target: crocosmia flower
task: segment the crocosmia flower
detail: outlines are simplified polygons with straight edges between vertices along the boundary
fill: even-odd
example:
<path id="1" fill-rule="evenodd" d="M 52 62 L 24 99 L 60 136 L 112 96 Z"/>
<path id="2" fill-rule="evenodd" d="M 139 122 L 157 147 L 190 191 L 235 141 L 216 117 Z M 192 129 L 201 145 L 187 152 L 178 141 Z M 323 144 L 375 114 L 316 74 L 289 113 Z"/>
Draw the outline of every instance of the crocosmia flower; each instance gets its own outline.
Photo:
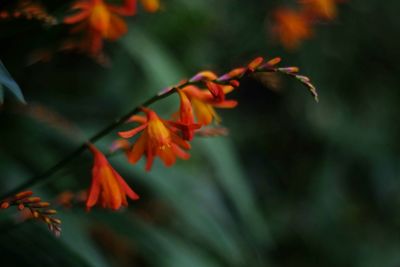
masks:
<path id="1" fill-rule="evenodd" d="M 161 159 L 166 166 L 171 166 L 176 162 L 176 158 L 187 159 L 191 156 L 184 150 L 190 149 L 190 144 L 177 134 L 177 128 L 166 121 L 162 120 L 153 110 L 146 108 L 141 109 L 146 113 L 146 117 L 140 116 L 136 116 L 132 117 L 131 121 L 139 122 L 141 125 L 129 131 L 119 132 L 119 135 L 124 138 L 130 138 L 141 132 L 140 136 L 133 145 L 130 151 L 127 152 L 128 160 L 132 163 L 136 163 L 144 154 L 147 159 L 145 168 L 148 172 L 151 169 L 154 159 L 157 155 Z"/>
<path id="2" fill-rule="evenodd" d="M 304 5 L 305 10 L 308 15 L 313 17 L 331 20 L 335 18 L 337 13 L 336 2 L 338 2 L 338 0 L 300 0 L 300 3 Z"/>
<path id="3" fill-rule="evenodd" d="M 214 121 L 219 123 L 221 120 L 214 108 L 233 108 L 237 106 L 237 101 L 233 100 L 226 100 L 224 96 L 233 90 L 233 86 L 224 86 L 215 84 L 211 82 L 207 82 L 208 90 L 202 89 L 196 86 L 191 85 L 187 86 L 181 90 L 188 98 L 192 105 L 194 113 L 198 123 L 202 125 L 209 125 Z M 215 97 L 215 94 L 211 93 L 211 90 L 215 90 L 219 96 Z M 218 90 L 217 88 L 209 88 L 218 86 Z"/>
<path id="4" fill-rule="evenodd" d="M 103 208 L 109 208 L 117 211 L 121 206 L 128 206 L 127 197 L 133 200 L 139 199 L 139 196 L 135 193 L 118 173 L 114 169 L 103 154 L 94 146 L 90 144 L 89 148 L 94 157 L 94 163 L 92 171 L 92 182 L 86 204 L 88 210 L 99 202 Z"/>
<path id="5" fill-rule="evenodd" d="M 160 1 L 158 0 L 141 0 L 141 2 L 143 6 L 146 11 L 151 13 L 156 12 L 159 10 L 160 6 Z"/>
<path id="6" fill-rule="evenodd" d="M 282 8 L 275 11 L 275 23 L 272 30 L 284 47 L 290 49 L 294 49 L 298 47 L 302 41 L 310 37 L 312 33 L 309 18 L 304 13 L 285 8 Z"/>
<path id="7" fill-rule="evenodd" d="M 86 36 L 83 43 L 79 45 L 91 54 L 96 55 L 101 52 L 103 44 L 103 39 L 113 41 L 119 38 L 127 32 L 127 26 L 125 22 L 120 16 L 131 16 L 135 14 L 136 10 L 136 0 L 125 0 L 123 6 L 118 6 L 106 3 L 102 0 L 77 0 L 72 6 L 71 10 L 79 10 L 74 14 L 63 19 L 65 24 L 77 24 L 72 30 L 73 33 L 78 32 L 85 32 Z"/>
<path id="8" fill-rule="evenodd" d="M 179 117 L 178 122 L 171 122 L 170 120 L 169 124 L 172 125 L 180 130 L 182 134 L 183 139 L 186 140 L 190 141 L 193 139 L 195 130 L 199 129 L 201 126 L 201 124 L 196 124 L 195 121 L 194 113 L 191 102 L 190 101 L 187 95 L 183 91 L 179 90 L 178 93 L 180 97 L 180 102 Z"/>

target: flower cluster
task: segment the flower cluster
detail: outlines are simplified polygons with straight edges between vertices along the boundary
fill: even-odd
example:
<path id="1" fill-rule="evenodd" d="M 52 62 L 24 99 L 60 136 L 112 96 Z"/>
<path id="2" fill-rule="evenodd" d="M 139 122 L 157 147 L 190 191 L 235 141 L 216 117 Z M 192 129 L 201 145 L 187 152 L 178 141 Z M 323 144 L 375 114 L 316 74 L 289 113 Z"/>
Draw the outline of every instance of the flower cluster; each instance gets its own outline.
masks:
<path id="1" fill-rule="evenodd" d="M 116 5 L 107 3 L 105 0 L 78 0 L 71 5 L 71 9 L 74 13 L 68 16 L 64 20 L 65 24 L 73 25 L 70 31 L 73 34 L 80 34 L 82 38 L 75 42 L 70 42 L 65 45 L 66 49 L 76 48 L 81 51 L 85 52 L 94 57 L 101 55 L 103 47 L 103 40 L 115 41 L 128 32 L 128 27 L 125 21 L 122 17 L 132 16 L 136 14 L 136 0 L 124 0 L 122 5 Z M 158 0 L 142 0 L 142 3 L 145 9 L 150 12 L 156 12 L 159 8 L 159 4 Z"/>
<path id="2" fill-rule="evenodd" d="M 46 223 L 50 231 L 54 233 L 58 237 L 61 233 L 61 220 L 53 217 L 57 212 L 56 210 L 48 208 L 50 207 L 50 202 L 43 202 L 40 197 L 34 197 L 32 191 L 24 191 L 13 196 L 9 197 L 4 200 L 0 201 L 0 209 L 7 209 L 11 206 L 16 206 L 18 210 L 22 212 L 27 210 L 30 212 L 29 215 L 25 215 L 26 218 L 31 218 L 38 219 Z"/>
<path id="3" fill-rule="evenodd" d="M 273 33 L 284 47 L 292 50 L 296 48 L 305 40 L 310 38 L 313 34 L 313 25 L 321 20 L 325 21 L 332 20 L 337 16 L 337 3 L 345 0 L 298 0 L 300 6 L 299 10 L 283 7 L 276 9 L 273 16 L 274 22 L 271 28 L 272 33 Z"/>
<path id="4" fill-rule="evenodd" d="M 142 157 L 146 158 L 145 170 L 150 171 L 156 156 L 168 167 L 176 163 L 177 158 L 185 160 L 190 158 L 189 151 L 191 147 L 190 143 L 196 134 L 204 136 L 226 135 L 226 129 L 219 127 L 213 129 L 205 126 L 219 124 L 221 120 L 215 109 L 220 108 L 234 108 L 239 103 L 235 100 L 227 99 L 227 95 L 240 85 L 239 80 L 245 76 L 257 72 L 266 72 L 281 73 L 295 78 L 306 86 L 318 102 L 318 96 L 315 88 L 308 77 L 298 74 L 298 67 L 276 67 L 282 61 L 278 57 L 265 62 L 259 57 L 250 62 L 247 66 L 234 69 L 220 76 L 210 71 L 202 71 L 191 78 L 164 90 L 151 101 L 134 111 L 127 121 L 129 123 L 137 123 L 137 126 L 129 130 L 119 132 L 120 139 L 113 143 L 112 148 L 113 153 L 119 149 L 124 150 L 129 162 L 133 164 L 137 163 Z M 111 166 L 104 155 L 90 143 L 88 146 L 93 155 L 95 160 L 92 177 L 92 182 L 86 204 L 88 210 L 98 202 L 105 208 L 116 210 L 127 205 L 127 197 L 133 200 L 138 200 L 138 196 L 126 183 L 122 178 Z M 177 94 L 181 102 L 177 112 L 172 115 L 172 119 L 164 119 L 146 105 L 171 94 Z M 132 143 L 127 141 L 138 136 Z M 144 115 L 137 115 L 139 110 Z"/>

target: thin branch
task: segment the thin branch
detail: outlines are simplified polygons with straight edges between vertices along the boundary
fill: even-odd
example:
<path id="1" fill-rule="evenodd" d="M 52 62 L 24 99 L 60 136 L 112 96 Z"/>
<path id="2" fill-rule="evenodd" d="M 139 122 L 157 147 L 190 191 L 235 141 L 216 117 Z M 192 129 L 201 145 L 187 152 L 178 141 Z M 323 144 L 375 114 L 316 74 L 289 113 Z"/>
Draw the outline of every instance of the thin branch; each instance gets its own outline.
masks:
<path id="1" fill-rule="evenodd" d="M 128 120 L 131 116 L 140 112 L 142 107 L 147 107 L 156 102 L 169 96 L 178 90 L 190 85 L 201 83 L 203 81 L 198 74 L 191 79 L 183 82 L 176 86 L 167 88 L 143 103 L 117 119 L 90 138 L 84 143 L 49 169 L 38 175 L 33 177 L 7 193 L 0 195 L 0 200 L 15 194 L 38 183 L 47 181 L 55 173 L 60 170 L 74 159 L 85 151 L 90 143 L 94 143 L 102 138 Z M 308 77 L 297 74 L 298 69 L 296 67 L 278 68 L 274 66 L 281 60 L 276 58 L 260 66 L 253 69 L 249 67 L 244 71 L 237 75 L 230 77 L 229 73 L 211 81 L 223 85 L 229 85 L 231 81 L 238 81 L 252 73 L 257 72 L 275 72 L 290 76 L 298 80 L 306 86 L 317 102 L 318 100 L 318 96 L 315 88 L 311 83 Z"/>
<path id="2" fill-rule="evenodd" d="M 174 88 L 170 88 L 154 96 L 148 100 L 138 107 L 136 107 L 124 115 L 118 118 L 113 122 L 94 135 L 90 138 L 84 143 L 75 150 L 61 160 L 50 168 L 44 172 L 38 175 L 33 177 L 12 190 L 4 194 L 0 195 L 0 199 L 3 199 L 11 195 L 13 195 L 40 182 L 43 182 L 50 177 L 55 173 L 60 170 L 69 163 L 75 158 L 84 152 L 88 147 L 88 143 L 94 143 L 128 120 L 131 116 L 136 114 L 140 112 L 140 107 L 146 107 L 157 101 L 162 99 L 174 93 Z M 189 84 L 190 83 L 185 83 L 178 88 L 180 88 Z"/>

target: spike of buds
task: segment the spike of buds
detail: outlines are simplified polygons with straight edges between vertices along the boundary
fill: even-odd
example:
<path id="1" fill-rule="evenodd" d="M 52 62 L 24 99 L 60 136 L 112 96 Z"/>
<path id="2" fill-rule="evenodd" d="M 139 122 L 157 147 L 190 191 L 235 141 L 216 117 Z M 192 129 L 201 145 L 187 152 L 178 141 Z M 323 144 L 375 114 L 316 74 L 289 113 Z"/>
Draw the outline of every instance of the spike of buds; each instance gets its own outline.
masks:
<path id="1" fill-rule="evenodd" d="M 49 217 L 57 213 L 57 211 L 53 209 L 43 209 L 50 206 L 50 202 L 42 202 L 40 197 L 34 197 L 32 191 L 25 191 L 19 193 L 4 200 L 0 202 L 0 209 L 7 209 L 12 205 L 17 207 L 24 219 L 31 218 L 39 219 L 46 223 L 51 231 L 58 237 L 61 233 L 61 229 L 59 226 L 61 223 L 60 219 Z M 31 216 L 24 213 L 27 209 L 31 212 Z"/>

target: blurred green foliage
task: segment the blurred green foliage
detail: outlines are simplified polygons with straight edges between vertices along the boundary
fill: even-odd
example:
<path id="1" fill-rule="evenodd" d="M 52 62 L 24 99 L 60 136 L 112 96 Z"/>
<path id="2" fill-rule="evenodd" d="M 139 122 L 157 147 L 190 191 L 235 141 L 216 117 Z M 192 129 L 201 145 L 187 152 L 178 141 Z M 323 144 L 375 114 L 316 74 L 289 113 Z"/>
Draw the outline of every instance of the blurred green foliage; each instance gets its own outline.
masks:
<path id="1" fill-rule="evenodd" d="M 30 63 L 30 54 L 40 48 L 54 49 L 58 40 L 68 32 L 64 26 L 46 27 L 37 22 L 22 20 L 0 22 L 0 58 L 22 88 L 29 106 L 37 105 L 72 121 L 87 137 L 161 89 L 204 69 L 222 72 L 243 64 L 255 56 L 283 57 L 285 65 L 297 65 L 312 79 L 319 90 L 321 102 L 317 105 L 301 85 L 285 78 L 278 80 L 280 91 L 273 90 L 256 78 L 244 80 L 239 90 L 229 96 L 240 100 L 238 109 L 221 111 L 224 125 L 230 128 L 230 136 L 195 140 L 190 161 L 179 161 L 174 167 L 166 169 L 157 161 L 152 172 L 144 173 L 142 163 L 132 167 L 122 155 L 112 159 L 113 164 L 141 196 L 141 200 L 130 204 L 129 209 L 116 213 L 95 209 L 87 214 L 81 206 L 59 211 L 64 226 L 61 238 L 55 238 L 42 225 L 35 222 L 15 223 L 16 212 L 0 212 L 0 244 L 1 266 L 194 266 L 268 266 L 303 267 L 323 266 L 400 267 L 400 215 L 399 98 L 400 21 L 397 14 L 400 7 L 399 1 L 351 0 L 339 6 L 339 15 L 333 22 L 317 25 L 313 38 L 294 51 L 286 51 L 274 41 L 267 30 L 274 8 L 294 1 L 182 0 L 163 0 L 163 10 L 156 14 L 140 13 L 129 20 L 129 33 L 118 42 L 106 44 L 106 52 L 112 61 L 110 67 L 102 67 L 83 55 L 55 53 L 51 61 Z M 83 140 L 70 124 L 38 119 L 11 98 L 0 109 L 0 150 L 1 192 L 5 193 L 27 179 L 45 170 L 75 148 Z M 45 199 L 52 200 L 63 190 L 79 191 L 90 185 L 91 156 L 87 153 L 52 177 L 50 183 L 32 188 Z M 165 114 L 173 112 L 178 100 L 173 97 L 154 106 Z M 62 17 L 65 1 L 53 0 L 46 3 L 50 11 Z M 105 151 L 116 134 L 109 136 L 99 144 Z"/>

